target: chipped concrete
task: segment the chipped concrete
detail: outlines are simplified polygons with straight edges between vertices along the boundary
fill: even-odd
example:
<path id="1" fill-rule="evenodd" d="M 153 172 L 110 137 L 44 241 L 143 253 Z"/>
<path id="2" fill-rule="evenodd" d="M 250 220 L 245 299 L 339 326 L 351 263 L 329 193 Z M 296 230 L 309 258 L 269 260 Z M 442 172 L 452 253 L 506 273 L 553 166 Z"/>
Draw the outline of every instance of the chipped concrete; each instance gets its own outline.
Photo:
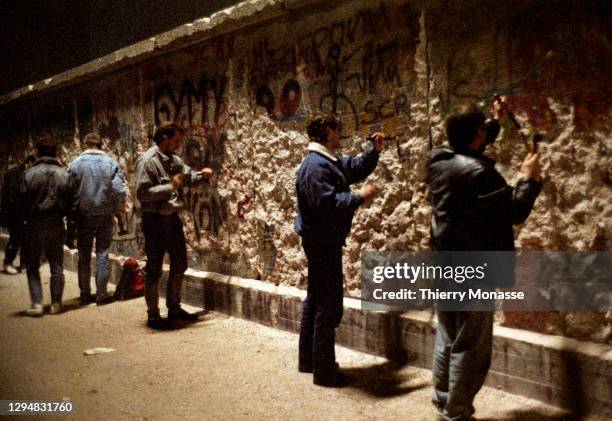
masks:
<path id="1" fill-rule="evenodd" d="M 552 14 L 537 1 L 497 2 L 495 8 L 455 1 L 422 3 L 396 0 L 379 3 L 360 1 L 316 5 L 309 1 L 252 0 L 159 35 L 2 97 L 0 115 L 11 141 L 0 143 L 0 154 L 11 162 L 23 155 L 42 132 L 49 132 L 61 142 L 64 162 L 79 154 L 79 139 L 92 129 L 101 132 L 111 153 L 119 158 L 130 181 L 135 159 L 147 147 L 155 125 L 161 120 L 177 120 L 188 133 L 181 155 L 194 167 L 211 166 L 217 174 L 208 186 L 185 190 L 185 220 L 193 268 L 301 287 L 305 285 L 306 265 L 299 238 L 293 231 L 295 174 L 307 143 L 303 127 L 312 110 L 335 110 L 343 116 L 345 153 L 358 153 L 364 145 L 363 135 L 380 128 L 389 134 L 386 151 L 370 180 L 382 188 L 382 194 L 371 207 L 358 211 L 344 254 L 346 295 L 359 294 L 360 253 L 365 250 L 427 249 L 430 213 L 424 179 L 429 148 L 444 143 L 443 122 L 449 111 L 459 103 L 489 101 L 494 91 L 506 95 L 521 125 L 547 133 L 540 150 L 545 179 L 544 189 L 528 222 L 516 228 L 517 246 L 527 249 L 586 250 L 612 249 L 612 119 L 610 111 L 610 82 L 604 54 L 592 55 L 593 51 L 611 52 L 611 41 L 597 34 L 606 33 L 603 6 L 566 2 Z M 611 318 L 603 314 L 499 314 L 497 318 L 506 325 L 611 343 Z M 526 150 L 514 128 L 506 126 L 490 153 L 507 179 L 514 181 Z M 138 212 L 133 207 L 126 216 L 130 235 L 116 238 L 114 252 L 139 256 L 142 244 Z"/>

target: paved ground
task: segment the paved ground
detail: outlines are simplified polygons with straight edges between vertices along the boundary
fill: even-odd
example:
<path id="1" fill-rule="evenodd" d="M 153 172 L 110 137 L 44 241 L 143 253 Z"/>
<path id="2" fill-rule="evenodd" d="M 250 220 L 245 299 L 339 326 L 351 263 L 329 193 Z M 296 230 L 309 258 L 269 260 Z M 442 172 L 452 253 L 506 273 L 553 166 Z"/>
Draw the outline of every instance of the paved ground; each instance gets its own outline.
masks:
<path id="1" fill-rule="evenodd" d="M 143 298 L 102 306 L 77 307 L 78 288 L 75 275 L 68 272 L 65 293 L 66 312 L 37 319 L 24 316 L 21 312 L 30 305 L 25 275 L 0 275 L 0 399 L 52 399 L 71 398 L 77 413 L 70 418 L 82 420 L 269 419 L 434 420 L 434 412 L 429 401 L 431 393 L 430 371 L 409 367 L 393 367 L 382 359 L 338 347 L 338 360 L 355 379 L 354 385 L 343 389 L 328 389 L 314 386 L 310 375 L 297 373 L 296 364 L 297 336 L 216 313 L 203 314 L 200 322 L 178 330 L 167 332 L 152 332 L 144 326 L 145 306 Z M 557 409 L 486 387 L 477 395 L 477 419 L 514 420 L 558 420 L 565 419 Z M 82 351 L 95 347 L 111 347 L 116 352 L 85 357 Z M 49 288 L 44 282 L 45 301 L 48 305 Z M 45 266 L 43 279 L 48 279 L 48 270 Z"/>

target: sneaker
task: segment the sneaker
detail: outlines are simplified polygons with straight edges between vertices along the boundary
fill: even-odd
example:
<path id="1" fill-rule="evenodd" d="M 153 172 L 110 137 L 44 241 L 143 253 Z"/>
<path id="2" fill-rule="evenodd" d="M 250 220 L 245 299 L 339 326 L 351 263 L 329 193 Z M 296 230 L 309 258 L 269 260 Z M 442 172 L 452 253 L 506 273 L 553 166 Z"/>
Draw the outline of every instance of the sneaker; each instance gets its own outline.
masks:
<path id="1" fill-rule="evenodd" d="M 25 311 L 26 315 L 33 317 L 42 317 L 44 314 L 44 309 L 42 304 L 40 303 L 32 303 L 31 307 Z"/>
<path id="2" fill-rule="evenodd" d="M 180 307 L 177 311 L 169 312 L 168 316 L 168 320 L 173 321 L 193 321 L 198 320 L 199 316 L 198 315 L 193 313 L 189 313 Z"/>
<path id="3" fill-rule="evenodd" d="M 50 310 L 50 314 L 54 314 L 53 315 L 61 313 L 63 309 L 62 303 L 60 302 L 56 302 L 58 303 L 52 303 L 51 306 Z"/>
<path id="4" fill-rule="evenodd" d="M 96 297 L 94 295 L 90 294 L 83 295 L 83 293 L 80 297 L 79 304 L 80 306 L 84 306 L 92 303 L 96 301 Z"/>
<path id="5" fill-rule="evenodd" d="M 10 264 L 4 264 L 4 272 L 10 275 L 15 275 L 19 273 L 17 269 Z"/>
<path id="6" fill-rule="evenodd" d="M 114 298 L 114 297 L 105 293 L 103 294 L 98 294 L 95 299 L 96 303 L 96 305 L 100 306 L 108 304 L 112 302 Z"/>
<path id="7" fill-rule="evenodd" d="M 147 321 L 147 326 L 152 329 L 157 330 L 169 330 L 171 329 L 171 325 L 169 324 L 168 320 L 162 318 L 158 316 L 159 317 L 149 317 Z"/>

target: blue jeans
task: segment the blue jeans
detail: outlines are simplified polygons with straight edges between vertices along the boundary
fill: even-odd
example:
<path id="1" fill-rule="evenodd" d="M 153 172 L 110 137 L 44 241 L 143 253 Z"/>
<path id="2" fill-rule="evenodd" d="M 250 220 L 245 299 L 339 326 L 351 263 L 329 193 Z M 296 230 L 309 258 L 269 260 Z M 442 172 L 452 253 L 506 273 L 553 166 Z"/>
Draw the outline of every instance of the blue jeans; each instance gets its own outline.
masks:
<path id="1" fill-rule="evenodd" d="M 42 255 L 44 254 L 49 262 L 51 275 L 50 286 L 52 303 L 61 303 L 64 286 L 63 263 L 63 248 L 65 233 L 63 218 L 56 216 L 45 216 L 43 217 L 36 217 L 27 221 L 25 228 L 25 239 L 27 254 L 27 274 L 29 290 L 32 302 L 41 303 L 43 298 L 39 268 Z"/>
<path id="2" fill-rule="evenodd" d="M 91 256 L 94 239 L 96 244 L 96 271 L 95 275 L 96 291 L 97 295 L 103 295 L 107 293 L 107 286 L 110 274 L 110 264 L 108 260 L 108 253 L 111 245 L 114 223 L 112 215 L 104 216 L 82 216 L 78 219 L 77 226 L 77 246 L 79 258 L 78 263 L 78 279 L 81 296 L 87 296 L 91 294 L 90 277 L 91 279 Z"/>
<path id="3" fill-rule="evenodd" d="M 474 412 L 473 401 L 475 396 L 482 386 L 491 363 L 492 343 L 493 311 L 480 311 L 446 312 L 438 311 L 438 325 L 436 333 L 433 362 L 433 374 L 434 388 L 433 401 L 440 413 L 440 418 L 449 421 L 460 421 L 469 420 Z"/>

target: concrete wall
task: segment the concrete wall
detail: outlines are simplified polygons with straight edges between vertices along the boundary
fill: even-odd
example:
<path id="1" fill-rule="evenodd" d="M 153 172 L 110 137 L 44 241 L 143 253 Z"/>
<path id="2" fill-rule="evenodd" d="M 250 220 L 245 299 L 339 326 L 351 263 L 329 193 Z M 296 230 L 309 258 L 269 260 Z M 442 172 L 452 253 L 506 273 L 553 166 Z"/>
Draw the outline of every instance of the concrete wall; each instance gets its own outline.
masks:
<path id="1" fill-rule="evenodd" d="M 50 131 L 62 144 L 62 157 L 67 163 L 80 152 L 80 138 L 93 129 L 105 136 L 109 150 L 120 159 L 129 180 L 133 180 L 134 160 L 149 144 L 155 125 L 162 120 L 178 120 L 188 132 L 181 154 L 192 167 L 212 166 L 216 174 L 210 185 L 185 190 L 186 209 L 183 213 L 193 268 L 304 287 L 307 265 L 292 224 L 295 213 L 295 174 L 306 148 L 305 119 L 315 110 L 336 111 L 342 115 L 345 152 L 356 153 L 365 145 L 359 136 L 381 129 L 389 134 L 387 147 L 371 180 L 383 188 L 383 195 L 369 208 L 358 211 L 345 253 L 346 295 L 355 296 L 359 291 L 360 252 L 366 250 L 425 249 L 428 243 L 429 216 L 424 179 L 428 150 L 444 142 L 443 121 L 450 110 L 459 103 L 489 101 L 494 91 L 507 96 L 521 124 L 548 133 L 540 151 L 547 182 L 529 221 L 516 228 L 517 246 L 532 249 L 578 250 L 611 249 L 612 213 L 611 58 L 610 7 L 602 2 L 472 1 L 425 2 L 407 1 L 362 1 L 340 2 L 253 0 L 207 19 L 203 19 L 9 95 L 0 100 L 3 131 L 0 155 L 11 162 L 23 156 L 41 132 Z M 604 314 L 504 314 L 505 324 L 610 342 L 610 319 Z M 507 179 L 514 180 L 526 150 L 515 130 L 507 126 L 490 153 Z M 116 253 L 140 255 L 139 215 L 132 208 L 127 218 L 130 234 L 115 239 Z"/>

